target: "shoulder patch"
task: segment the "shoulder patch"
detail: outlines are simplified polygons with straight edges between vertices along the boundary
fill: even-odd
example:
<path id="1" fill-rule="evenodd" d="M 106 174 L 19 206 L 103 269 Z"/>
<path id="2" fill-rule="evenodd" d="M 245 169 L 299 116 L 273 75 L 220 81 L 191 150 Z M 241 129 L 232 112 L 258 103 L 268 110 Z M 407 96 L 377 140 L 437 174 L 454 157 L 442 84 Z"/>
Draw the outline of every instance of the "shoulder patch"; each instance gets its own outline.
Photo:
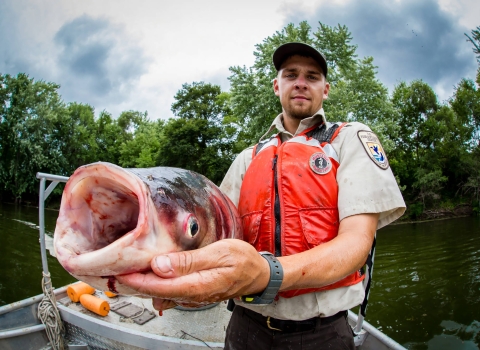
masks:
<path id="1" fill-rule="evenodd" d="M 371 131 L 361 130 L 357 134 L 367 154 L 374 163 L 379 167 L 384 170 L 388 169 L 389 163 L 384 150 L 377 136 Z"/>

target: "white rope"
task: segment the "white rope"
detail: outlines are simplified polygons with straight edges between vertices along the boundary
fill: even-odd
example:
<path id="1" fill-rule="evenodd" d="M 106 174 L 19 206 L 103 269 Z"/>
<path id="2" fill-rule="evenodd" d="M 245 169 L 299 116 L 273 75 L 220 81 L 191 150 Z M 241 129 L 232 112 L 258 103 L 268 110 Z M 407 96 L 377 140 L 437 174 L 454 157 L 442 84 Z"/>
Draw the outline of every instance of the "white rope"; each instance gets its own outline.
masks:
<path id="1" fill-rule="evenodd" d="M 65 329 L 58 310 L 55 297 L 51 283 L 50 274 L 43 272 L 42 285 L 44 296 L 38 307 L 38 317 L 46 327 L 46 332 L 51 345 L 54 350 L 62 350 L 66 349 L 64 339 Z"/>

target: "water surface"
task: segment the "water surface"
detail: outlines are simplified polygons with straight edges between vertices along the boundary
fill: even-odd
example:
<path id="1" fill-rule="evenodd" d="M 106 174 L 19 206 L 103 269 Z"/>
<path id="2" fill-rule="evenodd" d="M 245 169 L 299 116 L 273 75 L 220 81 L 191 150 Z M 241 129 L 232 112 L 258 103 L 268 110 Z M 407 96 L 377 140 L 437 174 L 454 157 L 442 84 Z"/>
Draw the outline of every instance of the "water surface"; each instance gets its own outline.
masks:
<path id="1" fill-rule="evenodd" d="M 479 349 L 480 341 L 480 219 L 476 217 L 469 217 L 414 224 L 393 225 L 380 230 L 377 235 L 378 241 L 374 272 L 372 293 L 367 315 L 367 320 L 400 343 L 410 349 Z"/>
<path id="2" fill-rule="evenodd" d="M 38 209 L 34 208 L 0 204 L 0 306 L 42 293 L 42 265 L 40 251 L 38 224 Z M 54 257 L 48 255 L 48 264 L 53 286 L 59 288 L 76 280 L 67 273 Z M 52 237 L 58 212 L 59 211 L 45 210 L 45 221 L 46 233 Z"/>

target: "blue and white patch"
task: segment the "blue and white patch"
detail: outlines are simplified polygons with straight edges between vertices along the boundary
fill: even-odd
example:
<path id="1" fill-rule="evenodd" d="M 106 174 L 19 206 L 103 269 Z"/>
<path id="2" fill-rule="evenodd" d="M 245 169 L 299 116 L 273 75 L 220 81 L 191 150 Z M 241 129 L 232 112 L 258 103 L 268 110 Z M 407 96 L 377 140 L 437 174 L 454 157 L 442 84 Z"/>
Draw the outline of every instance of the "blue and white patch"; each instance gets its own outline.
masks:
<path id="1" fill-rule="evenodd" d="M 389 163 L 384 150 L 378 138 L 374 133 L 370 131 L 365 131 L 363 130 L 358 132 L 358 136 L 363 146 L 371 160 L 379 167 L 384 170 L 388 169 Z"/>
<path id="2" fill-rule="evenodd" d="M 312 170 L 316 173 L 321 175 L 326 174 L 332 169 L 332 164 L 330 160 L 326 154 L 321 152 L 318 152 L 311 155 L 309 162 L 310 166 Z"/>

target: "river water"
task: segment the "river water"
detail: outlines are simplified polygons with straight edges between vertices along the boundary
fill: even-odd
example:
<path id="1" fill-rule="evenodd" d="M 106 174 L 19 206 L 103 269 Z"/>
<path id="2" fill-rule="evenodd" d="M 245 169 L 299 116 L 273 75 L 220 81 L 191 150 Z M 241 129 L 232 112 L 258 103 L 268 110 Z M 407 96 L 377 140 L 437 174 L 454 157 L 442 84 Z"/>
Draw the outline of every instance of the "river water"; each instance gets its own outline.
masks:
<path id="1" fill-rule="evenodd" d="M 457 349 L 461 350 L 480 349 L 480 218 L 472 217 L 413 224 L 392 225 L 377 232 L 377 251 L 375 261 L 373 284 L 366 320 L 409 349 Z M 41 293 L 41 281 L 42 271 L 38 233 L 38 209 L 0 204 L 0 306 Z M 48 261 L 53 285 L 58 288 L 75 280 L 59 265 L 55 258 L 49 257 Z M 57 212 L 46 210 L 46 234 L 53 234 Z"/>

